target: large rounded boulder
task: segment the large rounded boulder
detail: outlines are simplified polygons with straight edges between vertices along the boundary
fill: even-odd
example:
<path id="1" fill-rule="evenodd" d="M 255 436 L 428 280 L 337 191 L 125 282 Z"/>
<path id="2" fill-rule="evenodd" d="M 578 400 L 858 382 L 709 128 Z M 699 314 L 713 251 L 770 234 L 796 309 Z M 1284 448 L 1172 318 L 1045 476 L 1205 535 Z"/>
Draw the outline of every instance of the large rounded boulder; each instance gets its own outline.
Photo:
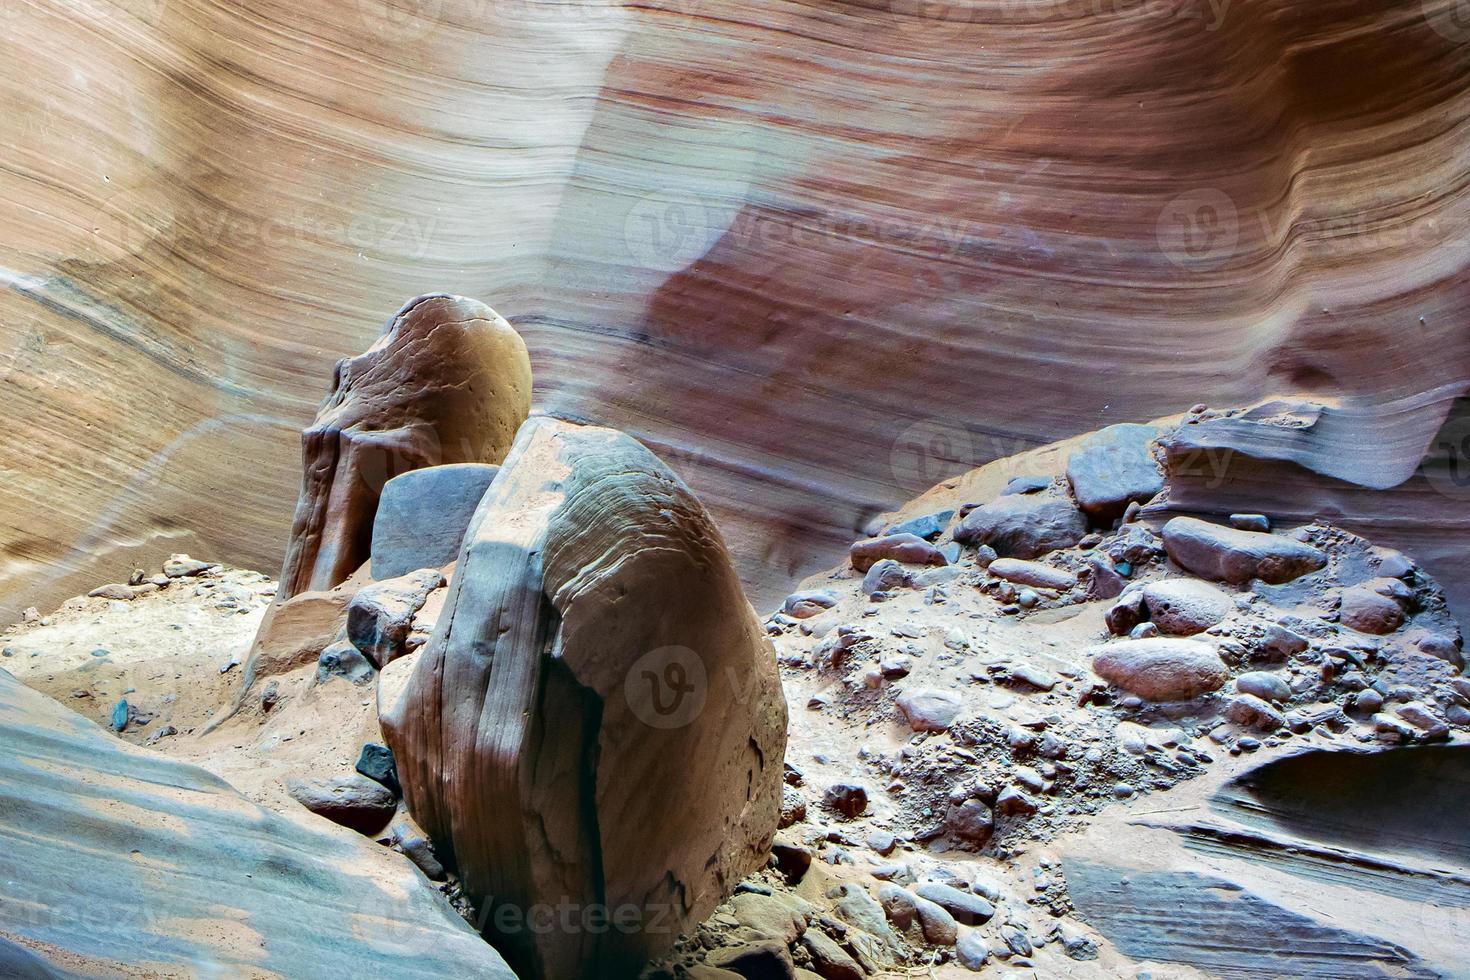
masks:
<path id="1" fill-rule="evenodd" d="M 561 979 L 628 975 L 705 919 L 745 875 L 764 866 L 779 818 L 787 718 L 773 651 L 744 595 L 721 537 L 689 489 L 648 450 L 623 433 L 538 417 L 526 424 L 471 523 L 438 624 L 400 692 L 386 702 L 383 723 L 410 811 L 459 873 L 485 933 L 523 977 Z"/>

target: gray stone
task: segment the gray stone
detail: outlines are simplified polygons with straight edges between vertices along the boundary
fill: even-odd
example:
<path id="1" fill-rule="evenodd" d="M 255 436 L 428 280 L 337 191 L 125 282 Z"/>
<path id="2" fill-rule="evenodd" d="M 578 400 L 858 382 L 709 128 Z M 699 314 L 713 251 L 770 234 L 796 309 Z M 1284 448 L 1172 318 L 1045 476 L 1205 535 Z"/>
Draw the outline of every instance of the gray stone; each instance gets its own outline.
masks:
<path id="1" fill-rule="evenodd" d="M 811 957 L 813 971 L 824 980 L 865 980 L 864 972 L 857 962 L 833 940 L 820 930 L 813 929 L 808 931 L 801 937 L 801 943 Z"/>
<path id="2" fill-rule="evenodd" d="M 1202 577 L 1241 585 L 1256 577 L 1270 584 L 1281 584 L 1326 566 L 1327 556 L 1317 548 L 1284 536 L 1234 529 L 1187 517 L 1176 517 L 1168 522 L 1163 529 L 1164 546 L 1170 558 L 1181 567 Z"/>
<path id="3" fill-rule="evenodd" d="M 982 933 L 976 930 L 967 930 L 960 936 L 956 946 L 956 955 L 962 966 L 973 972 L 979 972 L 983 970 L 990 957 L 990 951 Z"/>
<path id="4" fill-rule="evenodd" d="M 355 767 L 357 772 L 381 784 L 396 794 L 400 791 L 396 768 L 391 751 L 387 746 L 375 743 L 368 743 L 363 745 Z"/>
<path id="5" fill-rule="evenodd" d="M 896 533 L 890 535 L 857 541 L 849 549 L 849 560 L 854 569 L 861 572 L 867 572 L 876 562 L 887 559 L 905 564 L 942 566 L 948 563 L 947 558 L 933 544 L 911 533 Z"/>
<path id="6" fill-rule="evenodd" d="M 1219 689 L 1229 677 L 1224 663 L 1211 645 L 1197 640 L 1165 638 L 1123 640 L 1091 648 L 1088 653 L 1092 658 L 1092 670 L 1105 680 L 1148 701 L 1167 701 L 1191 698 Z"/>
<path id="7" fill-rule="evenodd" d="M 318 666 L 315 679 L 317 684 L 323 684 L 335 678 L 342 678 L 358 685 L 370 683 L 375 673 L 373 666 L 356 647 L 346 640 L 341 640 L 323 649 L 318 658 Z"/>
<path id="8" fill-rule="evenodd" d="M 1238 513 L 1229 515 L 1229 524 L 1234 529 L 1265 533 L 1270 531 L 1270 522 L 1266 516 L 1259 514 L 1252 514 Z"/>
<path id="9" fill-rule="evenodd" d="M 963 707 L 963 700 L 953 692 L 928 688 L 904 691 L 897 699 L 897 707 L 911 729 L 916 732 L 937 732 L 947 730 L 956 720 Z"/>
<path id="10" fill-rule="evenodd" d="M 783 601 L 782 611 L 796 619 L 803 619 L 815 616 L 837 604 L 837 596 L 829 590 L 806 590 L 793 593 Z"/>
<path id="11" fill-rule="evenodd" d="M 917 920 L 917 908 L 915 897 L 903 888 L 890 883 L 885 883 L 878 888 L 878 899 L 883 908 L 888 921 L 900 931 L 905 933 Z"/>
<path id="12" fill-rule="evenodd" d="M 477 506 L 499 470 L 497 466 L 477 463 L 457 463 L 416 469 L 392 478 L 384 485 L 372 529 L 371 568 L 374 579 L 392 579 L 423 568 L 440 568 L 456 560 L 467 529 Z"/>
<path id="13" fill-rule="evenodd" d="M 1204 631 L 1223 621 L 1234 609 L 1233 599 L 1220 589 L 1208 583 L 1192 579 L 1170 578 L 1147 584 L 1142 591 L 1144 604 L 1149 618 L 1163 634 L 1171 636 L 1190 636 Z"/>
<path id="14" fill-rule="evenodd" d="M 954 539 L 962 543 L 990 545 L 998 555 L 1027 559 L 1036 558 L 1052 551 L 1076 545 L 1086 533 L 1086 521 L 1082 513 L 1069 499 L 1051 494 L 1003 496 L 970 512 L 960 523 L 954 533 Z"/>
<path id="15" fill-rule="evenodd" d="M 396 810 L 396 795 L 382 785 L 354 772 L 350 775 L 324 779 L 288 778 L 285 783 L 288 794 L 305 808 L 334 822 L 366 834 L 372 834 L 382 829 Z"/>
<path id="16" fill-rule="evenodd" d="M 1287 724 L 1284 715 L 1262 698 L 1251 694 L 1241 694 L 1231 699 L 1226 708 L 1226 716 L 1229 720 L 1245 727 L 1265 732 L 1275 731 Z"/>
<path id="17" fill-rule="evenodd" d="M 1037 562 L 1011 558 L 997 558 L 988 568 L 989 573 L 1010 582 L 1058 591 L 1064 591 L 1071 588 L 1077 584 L 1077 576 L 1070 571 Z"/>
<path id="18" fill-rule="evenodd" d="M 908 533 L 924 539 L 931 539 L 938 536 L 942 532 L 954 515 L 954 510 L 946 510 L 920 516 L 890 527 L 885 533 L 890 534 Z"/>
<path id="19" fill-rule="evenodd" d="M 1269 702 L 1282 702 L 1290 700 L 1292 693 L 1289 685 L 1281 675 L 1266 671 L 1255 671 L 1241 674 L 1236 679 L 1236 690 L 1242 694 L 1248 694 Z"/>
<path id="20" fill-rule="evenodd" d="M 1011 478 L 1002 490 L 1002 495 L 1023 495 L 1037 493 L 1048 488 L 1051 483 L 1051 477 L 1022 475 Z"/>
<path id="21" fill-rule="evenodd" d="M 873 564 L 868 570 L 862 582 L 862 590 L 865 595 L 872 596 L 881 592 L 889 592 L 909 585 L 912 581 L 912 573 L 896 561 L 889 559 L 883 559 Z"/>
<path id="22" fill-rule="evenodd" d="M 196 560 L 185 554 L 174 554 L 168 560 L 164 562 L 162 568 L 164 575 L 170 579 L 196 576 L 214 567 L 213 563 Z"/>
<path id="23" fill-rule="evenodd" d="M 992 837 L 994 826 L 993 813 L 989 805 L 979 798 L 970 798 L 948 806 L 945 817 L 945 827 L 948 832 L 966 842 L 983 846 Z"/>
<path id="24" fill-rule="evenodd" d="M 1260 649 L 1275 658 L 1286 659 L 1306 651 L 1310 642 L 1304 637 L 1283 626 L 1273 623 L 1266 626 Z"/>
<path id="25" fill-rule="evenodd" d="M 1151 444 L 1160 432 L 1150 425 L 1120 424 L 1106 427 L 1086 439 L 1070 456 L 1067 465 L 1067 477 L 1078 504 L 1095 525 L 1107 526 L 1123 515 L 1130 502 L 1147 502 L 1163 488 L 1163 475 L 1151 451 Z"/>
<path id="26" fill-rule="evenodd" d="M 120 699 L 115 704 L 110 715 L 110 723 L 113 730 L 120 733 L 126 729 L 130 719 L 130 707 L 126 699 Z"/>
<path id="27" fill-rule="evenodd" d="M 953 946 L 957 940 L 959 927 L 954 916 L 938 904 L 921 896 L 915 896 L 914 902 L 917 918 L 926 942 L 934 946 Z"/>
<path id="28" fill-rule="evenodd" d="M 359 590 L 347 606 L 346 628 L 348 639 L 378 670 L 405 654 L 414 616 L 423 606 L 429 594 L 445 584 L 444 576 L 437 568 L 421 568 L 401 576 L 374 583 Z"/>
<path id="29" fill-rule="evenodd" d="M 981 925 L 989 921 L 995 914 L 995 907 L 991 902 L 982 896 L 962 891 L 951 886 L 939 883 L 926 883 L 914 889 L 915 896 L 931 901 L 955 917 L 961 923 L 967 925 Z"/>

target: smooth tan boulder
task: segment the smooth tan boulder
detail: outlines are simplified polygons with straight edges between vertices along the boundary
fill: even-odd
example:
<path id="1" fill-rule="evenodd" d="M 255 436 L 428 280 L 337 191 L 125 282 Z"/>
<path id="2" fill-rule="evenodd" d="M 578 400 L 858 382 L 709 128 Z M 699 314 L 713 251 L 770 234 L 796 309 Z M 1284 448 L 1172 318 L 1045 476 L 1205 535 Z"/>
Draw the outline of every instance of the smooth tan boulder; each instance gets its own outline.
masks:
<path id="1" fill-rule="evenodd" d="M 482 302 L 463 297 L 435 294 L 414 298 L 388 320 L 378 340 L 363 354 L 337 362 L 332 389 L 311 426 L 302 433 L 303 479 L 279 586 L 282 601 L 299 592 L 330 590 L 370 558 L 374 521 L 383 486 L 395 476 L 425 467 L 457 463 L 500 463 L 530 409 L 531 371 L 525 344 L 509 323 Z"/>
<path id="2" fill-rule="evenodd" d="M 1106 681 L 1149 701 L 1167 701 L 1188 699 L 1219 689 L 1229 677 L 1226 666 L 1210 644 L 1195 640 L 1163 638 L 1116 641 L 1089 649 L 1093 671 Z"/>
<path id="3" fill-rule="evenodd" d="M 709 915 L 742 876 L 765 865 L 780 812 L 786 716 L 773 650 L 744 595 L 720 535 L 688 488 L 648 450 L 623 433 L 538 417 L 526 424 L 474 518 L 434 634 L 413 661 L 407 684 L 382 702 L 384 727 L 410 811 L 459 873 L 488 937 L 526 979 L 629 975 Z M 626 928 L 537 930 L 526 925 L 564 908 L 577 916 L 606 914 Z"/>
<path id="4" fill-rule="evenodd" d="M 1170 559 L 1184 569 L 1202 577 L 1239 585 L 1257 578 L 1271 584 L 1281 584 L 1325 567 L 1328 558 L 1321 550 L 1291 538 L 1269 533 L 1240 530 L 1188 517 L 1176 517 L 1165 525 L 1162 532 L 1163 543 Z"/>

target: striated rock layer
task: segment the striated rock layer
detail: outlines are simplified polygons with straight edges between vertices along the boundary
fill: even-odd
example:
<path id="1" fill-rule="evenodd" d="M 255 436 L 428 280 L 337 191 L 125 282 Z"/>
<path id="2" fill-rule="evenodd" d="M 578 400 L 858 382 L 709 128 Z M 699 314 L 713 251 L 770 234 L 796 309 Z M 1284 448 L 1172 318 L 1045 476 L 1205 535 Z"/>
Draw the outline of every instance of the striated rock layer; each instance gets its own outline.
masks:
<path id="1" fill-rule="evenodd" d="M 264 568 L 276 564 L 295 480 L 295 440 L 337 351 L 362 348 L 383 310 L 426 288 L 492 297 L 536 351 L 540 409 L 620 427 L 656 447 L 710 504 L 751 583 L 777 585 L 823 565 L 870 513 L 984 461 L 1112 422 L 1145 420 L 1197 401 L 1243 405 L 1267 395 L 1309 395 L 1343 407 L 1367 447 L 1391 428 L 1395 455 L 1413 466 L 1469 377 L 1466 156 L 1470 43 L 1454 0 L 1099 4 L 892 0 L 628 3 L 586 0 L 201 4 L 194 0 L 37 0 L 7 6 L 0 24 L 14 56 L 0 68 L 8 163 L 0 172 L 0 411 L 14 423 L 1 436 L 4 607 L 10 611 L 109 577 L 94 569 L 182 550 Z M 1453 513 L 1452 503 L 1413 492 L 1405 505 L 1429 528 Z"/>
<path id="2" fill-rule="evenodd" d="M 745 874 L 763 867 L 779 817 L 787 716 L 772 648 L 742 591 L 724 544 L 695 497 L 654 455 L 623 433 L 537 418 L 527 423 L 471 523 L 437 627 L 403 688 L 381 690 L 383 724 L 410 810 L 459 873 L 485 932 L 523 976 L 554 980 L 625 975 L 703 920 Z"/>
<path id="3" fill-rule="evenodd" d="M 349 832 L 293 821 L 259 808 L 210 772 L 121 742 L 0 670 L 0 872 L 0 976 L 291 976 L 307 968 L 313 975 L 514 979 L 506 965 L 403 858 Z M 59 969 L 54 974 L 35 962 L 36 954 Z"/>

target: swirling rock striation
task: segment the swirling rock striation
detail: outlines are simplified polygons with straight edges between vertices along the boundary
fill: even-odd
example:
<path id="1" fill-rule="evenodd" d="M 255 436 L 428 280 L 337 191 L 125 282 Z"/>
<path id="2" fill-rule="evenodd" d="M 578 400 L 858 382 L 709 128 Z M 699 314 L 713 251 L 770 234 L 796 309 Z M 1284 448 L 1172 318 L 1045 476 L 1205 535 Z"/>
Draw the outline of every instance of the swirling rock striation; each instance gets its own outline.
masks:
<path id="1" fill-rule="evenodd" d="M 427 288 L 491 296 L 536 351 L 538 409 L 628 430 L 672 462 L 725 529 L 745 580 L 770 599 L 830 558 L 872 514 L 969 467 L 1109 423 L 1150 419 L 1198 401 L 1227 406 L 1282 395 L 1342 406 L 1354 462 L 1388 439 L 1412 467 L 1470 377 L 1467 145 L 1470 49 L 1454 0 L 1112 4 L 849 2 L 520 2 L 210 4 L 189 0 L 32 0 L 5 11 L 13 57 L 0 75 L 9 136 L 0 184 L 0 412 L 18 424 L 1 431 L 4 608 L 44 605 L 176 550 L 261 568 L 278 563 L 295 480 L 295 440 L 336 353 L 370 343 L 377 312 Z M 1401 496 L 1432 538 L 1467 553 L 1461 507 L 1410 488 Z M 1300 505 L 1332 506 L 1332 488 Z"/>
<path id="2" fill-rule="evenodd" d="M 357 835 L 289 820 L 255 806 L 213 774 L 119 740 L 0 671 L 0 881 L 0 974 L 7 976 L 93 976 L 302 975 L 430 977 L 457 976 L 487 980 L 515 980 L 510 970 L 405 860 Z M 12 950 L 11 941 L 60 967 L 52 974 Z"/>
<path id="3" fill-rule="evenodd" d="M 411 812 L 458 871 L 488 936 L 523 976 L 556 979 L 625 975 L 706 917 L 743 875 L 764 865 L 779 815 L 786 714 L 772 648 L 744 595 L 720 535 L 690 491 L 653 454 L 624 434 L 542 418 L 527 422 L 473 520 L 438 624 L 404 688 L 383 705 L 383 726 Z M 539 928 L 547 916 L 568 915 L 614 921 L 615 928 Z"/>

